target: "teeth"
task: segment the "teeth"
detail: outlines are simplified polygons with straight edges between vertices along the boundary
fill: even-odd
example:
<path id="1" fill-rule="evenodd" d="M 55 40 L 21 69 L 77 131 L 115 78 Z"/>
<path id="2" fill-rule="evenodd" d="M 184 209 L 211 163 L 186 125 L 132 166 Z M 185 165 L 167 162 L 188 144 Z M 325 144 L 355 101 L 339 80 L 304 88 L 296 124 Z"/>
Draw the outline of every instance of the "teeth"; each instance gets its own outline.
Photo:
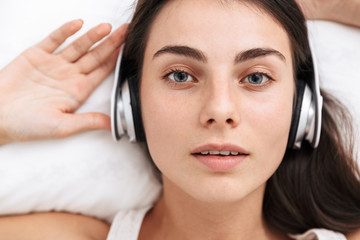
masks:
<path id="1" fill-rule="evenodd" d="M 213 155 L 219 155 L 220 153 L 220 151 L 210 151 L 210 154 Z"/>
<path id="2" fill-rule="evenodd" d="M 240 154 L 238 153 L 240 152 L 226 151 L 204 151 L 200 153 L 202 154 L 200 155 L 218 155 L 229 156 L 230 154 L 235 156 Z"/>
<path id="3" fill-rule="evenodd" d="M 220 154 L 222 155 L 226 155 L 226 156 L 230 155 L 230 151 L 221 151 Z"/>

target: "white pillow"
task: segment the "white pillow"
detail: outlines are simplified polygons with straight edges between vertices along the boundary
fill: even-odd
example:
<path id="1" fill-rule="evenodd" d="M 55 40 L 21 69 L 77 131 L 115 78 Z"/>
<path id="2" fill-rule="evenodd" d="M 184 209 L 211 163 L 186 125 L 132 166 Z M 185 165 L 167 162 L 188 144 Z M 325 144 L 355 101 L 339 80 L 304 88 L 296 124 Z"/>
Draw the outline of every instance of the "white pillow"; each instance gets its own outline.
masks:
<path id="1" fill-rule="evenodd" d="M 359 72 L 360 64 L 360 28 L 357 28 L 336 23 L 324 21 L 309 21 L 308 24 L 310 37 L 314 44 L 319 67 L 321 86 L 328 90 L 343 102 L 350 110 L 355 120 L 354 124 L 356 128 L 357 148 L 359 151 L 359 146 L 360 138 L 359 134 L 360 118 L 360 76 Z M 359 155 L 358 157 L 358 162 L 360 163 Z"/>
<path id="2" fill-rule="evenodd" d="M 66 139 L 7 144 L 0 147 L 0 214 L 19 214 L 33 212 L 54 210 L 75 212 L 97 217 L 110 222 L 117 211 L 126 208 L 133 208 L 148 205 L 156 200 L 162 187 L 155 176 L 150 164 L 150 160 L 146 152 L 139 144 L 130 144 L 125 136 L 119 143 L 113 142 L 111 135 L 108 131 L 94 131 L 77 135 Z M 73 0 L 51 1 L 46 0 L 18 1 L 5 0 L 0 2 L 0 28 L 3 34 L 0 40 L 0 69 L 28 47 L 36 43 L 57 27 L 70 20 L 80 18 L 84 19 L 84 28 L 77 36 L 101 22 L 110 22 L 114 28 L 129 20 L 132 10 L 131 6 L 132 0 L 108 0 L 104 1 L 86 0 Z M 77 112 L 99 111 L 110 115 L 110 97 L 113 81 L 112 73 Z"/>

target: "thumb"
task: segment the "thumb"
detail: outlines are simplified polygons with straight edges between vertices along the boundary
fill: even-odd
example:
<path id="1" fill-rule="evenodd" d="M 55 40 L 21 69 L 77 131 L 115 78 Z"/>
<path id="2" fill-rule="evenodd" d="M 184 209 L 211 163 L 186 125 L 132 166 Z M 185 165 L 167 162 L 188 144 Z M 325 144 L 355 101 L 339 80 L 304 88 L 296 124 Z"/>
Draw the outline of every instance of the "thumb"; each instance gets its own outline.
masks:
<path id="1" fill-rule="evenodd" d="M 62 121 L 61 129 L 59 129 L 60 134 L 59 132 L 60 137 L 64 137 L 92 130 L 99 130 L 103 129 L 106 130 L 111 131 L 111 124 L 110 117 L 105 114 L 101 113 L 97 113 L 93 112 L 94 113 L 90 113 L 68 114 L 66 118 Z"/>

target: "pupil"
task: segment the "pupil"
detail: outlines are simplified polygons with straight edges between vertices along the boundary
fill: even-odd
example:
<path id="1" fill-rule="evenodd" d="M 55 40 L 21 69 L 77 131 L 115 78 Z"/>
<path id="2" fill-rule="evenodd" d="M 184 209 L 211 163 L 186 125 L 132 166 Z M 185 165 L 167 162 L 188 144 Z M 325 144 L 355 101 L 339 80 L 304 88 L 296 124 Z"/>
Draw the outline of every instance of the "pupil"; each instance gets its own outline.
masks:
<path id="1" fill-rule="evenodd" d="M 187 74 L 184 72 L 178 72 L 174 74 L 174 79 L 178 82 L 185 82 L 187 79 Z"/>
<path id="2" fill-rule="evenodd" d="M 250 76 L 250 82 L 257 84 L 261 83 L 262 81 L 262 75 L 258 74 L 254 74 Z"/>

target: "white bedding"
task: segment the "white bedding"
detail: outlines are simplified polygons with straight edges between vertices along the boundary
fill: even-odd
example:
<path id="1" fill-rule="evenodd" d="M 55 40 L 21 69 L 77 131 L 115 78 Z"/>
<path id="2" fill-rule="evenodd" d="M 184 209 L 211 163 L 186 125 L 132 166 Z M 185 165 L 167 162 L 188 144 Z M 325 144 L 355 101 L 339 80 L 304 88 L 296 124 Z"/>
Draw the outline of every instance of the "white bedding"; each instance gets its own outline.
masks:
<path id="1" fill-rule="evenodd" d="M 150 166 L 148 156 L 141 146 L 129 143 L 125 137 L 118 143 L 113 142 L 111 135 L 108 131 L 94 131 L 73 136 L 68 139 L 8 144 L 0 147 L 0 214 L 28 213 L 34 211 L 44 211 L 55 210 L 82 213 L 110 221 L 118 210 L 125 208 L 145 206 L 156 200 L 161 188 Z M 107 0 L 103 1 L 87 0 L 70 0 L 52 1 L 46 0 L 16 1 L 6 0 L 0 2 L 0 31 L 2 32 L 0 40 L 0 68 L 25 49 L 40 40 L 57 27 L 70 20 L 80 18 L 84 19 L 84 28 L 77 36 L 86 30 L 102 22 L 110 22 L 114 28 L 129 20 L 132 13 L 131 6 L 132 0 Z M 113 81 L 112 73 L 77 112 L 98 111 L 110 114 L 110 97 Z"/>
<path id="2" fill-rule="evenodd" d="M 0 214 L 8 214 L 55 210 L 82 213 L 111 221 L 116 212 L 124 208 L 145 206 L 156 200 L 161 188 L 152 171 L 145 151 L 138 144 L 130 144 L 125 137 L 120 143 L 113 142 L 110 133 L 105 131 L 95 131 L 73 136 L 67 139 L 8 144 L 0 147 Z M 77 18 L 85 19 L 85 30 L 101 22 L 110 22 L 115 27 L 128 20 L 132 12 L 129 8 L 131 0 L 108 0 L 104 1 L 86 0 L 74 0 L 51 1 L 47 0 L 17 1 L 3 0 L 0 4 L 0 28 L 1 32 L 0 45 L 0 67 L 2 67 L 27 47 L 35 43 L 66 21 Z M 350 107 L 359 123 L 360 119 L 360 111 L 359 100 L 360 78 L 357 72 L 360 65 L 360 30 L 328 22 L 310 22 L 311 37 L 315 43 L 323 86 L 333 91 Z M 105 81 L 79 110 L 79 112 L 98 111 L 109 114 L 110 98 L 113 74 Z"/>
<path id="3" fill-rule="evenodd" d="M 354 118 L 355 131 L 357 149 L 359 149 L 360 137 L 359 133 L 360 119 L 360 76 L 359 72 L 360 64 L 360 28 L 357 28 L 336 23 L 323 21 L 310 21 L 308 23 L 310 38 L 314 43 L 320 75 L 321 86 L 328 90 L 343 102 L 348 108 Z M 358 156 L 358 161 L 360 165 L 359 154 Z"/>

